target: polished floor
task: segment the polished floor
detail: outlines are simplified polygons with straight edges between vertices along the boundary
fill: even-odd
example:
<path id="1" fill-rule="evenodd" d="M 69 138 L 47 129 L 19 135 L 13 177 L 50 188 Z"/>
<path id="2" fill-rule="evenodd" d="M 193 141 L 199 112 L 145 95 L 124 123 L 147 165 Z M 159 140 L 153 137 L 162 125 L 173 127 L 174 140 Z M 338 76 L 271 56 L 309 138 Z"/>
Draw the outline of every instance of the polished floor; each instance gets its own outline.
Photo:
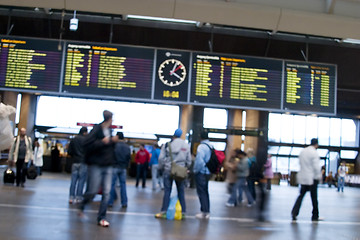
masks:
<path id="1" fill-rule="evenodd" d="M 157 239 L 171 240 L 184 239 L 217 239 L 222 240 L 245 239 L 273 239 L 277 240 L 288 239 L 304 240 L 321 239 L 351 240 L 360 239 L 360 189 L 346 187 L 344 193 L 338 193 L 335 189 L 324 186 L 319 188 L 319 197 L 320 215 L 325 220 L 317 223 L 311 222 L 311 206 L 310 195 L 305 196 L 297 223 L 293 223 L 290 218 L 290 211 L 298 193 L 298 188 L 285 185 L 275 186 L 269 191 L 268 222 L 257 222 L 255 219 L 257 207 L 248 208 L 246 205 L 229 208 L 224 205 L 227 199 L 226 183 L 210 182 L 211 214 L 210 220 L 199 220 L 194 217 L 199 211 L 199 204 L 195 189 L 186 189 L 186 200 L 188 208 L 186 221 L 174 221 L 154 218 L 154 214 L 159 211 L 162 200 L 162 190 L 152 191 L 149 180 L 145 189 L 135 188 L 133 179 L 128 179 L 128 190 L 129 204 L 127 210 L 121 209 L 117 201 L 108 212 L 108 219 L 111 224 L 109 228 L 99 227 L 95 222 L 100 196 L 96 197 L 94 203 L 85 210 L 87 219 L 78 219 L 76 205 L 68 205 L 68 190 L 70 179 L 70 174 L 58 174 L 46 172 L 35 180 L 28 180 L 24 188 L 0 184 L 0 240 L 47 239 L 55 240 L 78 239 L 100 240 L 109 239 L 124 239 L 129 240 L 144 239 L 148 240 Z M 2 180 L 3 168 L 0 176 Z"/>

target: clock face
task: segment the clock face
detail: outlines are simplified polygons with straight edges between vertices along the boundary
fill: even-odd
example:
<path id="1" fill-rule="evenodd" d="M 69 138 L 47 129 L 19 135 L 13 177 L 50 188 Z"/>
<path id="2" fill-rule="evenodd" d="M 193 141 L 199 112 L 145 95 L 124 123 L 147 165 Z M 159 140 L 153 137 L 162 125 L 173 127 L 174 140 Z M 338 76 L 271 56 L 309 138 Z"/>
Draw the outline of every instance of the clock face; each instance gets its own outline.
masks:
<path id="1" fill-rule="evenodd" d="M 168 59 L 161 63 L 158 70 L 159 79 L 166 85 L 171 87 L 178 86 L 185 80 L 186 76 L 186 69 L 182 62 L 178 60 L 174 59 Z"/>

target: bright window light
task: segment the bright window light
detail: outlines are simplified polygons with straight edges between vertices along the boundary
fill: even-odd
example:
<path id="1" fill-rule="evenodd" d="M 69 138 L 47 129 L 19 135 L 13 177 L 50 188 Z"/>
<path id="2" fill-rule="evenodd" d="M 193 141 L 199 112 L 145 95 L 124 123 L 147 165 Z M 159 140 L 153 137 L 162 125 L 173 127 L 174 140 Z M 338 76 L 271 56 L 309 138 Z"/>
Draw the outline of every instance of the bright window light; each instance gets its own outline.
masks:
<path id="1" fill-rule="evenodd" d="M 203 122 L 204 128 L 210 128 L 225 129 L 227 128 L 228 118 L 227 110 L 223 109 L 209 108 L 205 108 L 204 111 L 204 117 Z"/>
<path id="2" fill-rule="evenodd" d="M 198 22 L 189 20 L 176 19 L 170 18 L 152 17 L 148 16 L 134 15 L 127 15 L 127 18 L 130 19 L 130 18 L 134 19 L 149 20 L 154 21 L 171 22 L 180 23 L 195 24 Z"/>
<path id="3" fill-rule="evenodd" d="M 354 159 L 356 158 L 358 153 L 357 151 L 347 150 L 341 150 L 340 153 L 340 158 L 343 159 Z"/>
<path id="4" fill-rule="evenodd" d="M 18 124 L 19 122 L 20 116 L 21 104 L 22 96 L 23 95 L 19 94 L 18 93 L 17 98 L 16 112 L 15 119 L 15 124 Z"/>

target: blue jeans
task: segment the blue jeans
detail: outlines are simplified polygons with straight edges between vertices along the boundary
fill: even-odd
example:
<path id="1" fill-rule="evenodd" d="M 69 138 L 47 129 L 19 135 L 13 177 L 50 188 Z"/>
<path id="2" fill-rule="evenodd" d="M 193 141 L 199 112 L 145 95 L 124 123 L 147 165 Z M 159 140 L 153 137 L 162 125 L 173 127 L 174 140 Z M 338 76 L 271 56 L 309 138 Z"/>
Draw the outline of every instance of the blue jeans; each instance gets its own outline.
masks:
<path id="1" fill-rule="evenodd" d="M 169 172 L 165 172 L 163 173 L 164 181 L 164 191 L 163 202 L 161 210 L 163 212 L 167 211 L 169 205 L 171 192 L 172 188 L 173 179 L 170 177 L 170 173 Z M 184 192 L 185 186 L 184 181 L 178 181 L 174 180 L 176 185 L 178 194 L 178 198 L 180 202 L 182 208 L 182 212 L 185 213 L 186 211 L 185 194 L 185 190 Z"/>
<path id="2" fill-rule="evenodd" d="M 345 177 L 339 177 L 338 182 L 338 191 L 342 190 L 341 191 L 343 192 L 344 191 L 345 181 Z"/>
<path id="3" fill-rule="evenodd" d="M 250 203 L 251 205 L 254 201 L 254 200 L 249 190 L 247 184 L 246 186 L 247 181 L 245 177 L 240 177 L 242 178 L 238 178 L 238 179 L 233 187 L 233 189 L 230 197 L 228 201 L 228 203 L 233 204 L 237 204 L 237 192 L 239 192 L 238 198 L 238 202 L 241 203 L 242 201 L 242 193 L 244 190 L 248 200 L 249 205 Z"/>
<path id="4" fill-rule="evenodd" d="M 71 176 L 70 193 L 70 198 L 71 200 L 78 199 L 76 200 L 81 200 L 83 196 L 83 192 L 87 174 L 87 165 L 82 163 L 76 163 L 72 164 Z"/>
<path id="5" fill-rule="evenodd" d="M 99 221 L 105 218 L 110 195 L 112 176 L 112 172 L 113 170 L 111 166 L 106 166 L 88 165 L 88 172 L 87 189 L 84 195 L 84 200 L 80 206 L 80 210 L 84 210 L 85 206 L 92 201 L 95 196 L 101 188 L 102 192 L 102 198 L 99 209 L 97 219 Z"/>
<path id="6" fill-rule="evenodd" d="M 137 164 L 137 168 L 136 181 L 136 187 L 138 186 L 140 177 L 142 178 L 142 187 L 144 188 L 146 185 L 146 179 L 148 164 Z"/>
<path id="7" fill-rule="evenodd" d="M 127 205 L 128 199 L 127 200 L 126 183 L 127 170 L 124 168 L 113 168 L 113 173 L 111 189 L 110 196 L 109 205 L 113 205 L 113 203 L 116 198 L 116 191 L 115 186 L 116 188 L 116 183 L 117 179 L 119 179 L 120 187 L 120 193 L 121 201 L 121 205 Z"/>
<path id="8" fill-rule="evenodd" d="M 163 178 L 159 176 L 158 171 L 158 164 L 154 164 L 151 166 L 152 180 L 152 188 L 155 189 L 156 189 L 157 184 L 159 184 L 160 188 L 163 188 Z"/>
<path id="9" fill-rule="evenodd" d="M 210 213 L 210 204 L 208 188 L 208 183 L 211 176 L 212 175 L 207 174 L 197 173 L 195 175 L 196 186 L 197 192 L 199 199 L 201 207 L 200 210 L 204 213 Z"/>

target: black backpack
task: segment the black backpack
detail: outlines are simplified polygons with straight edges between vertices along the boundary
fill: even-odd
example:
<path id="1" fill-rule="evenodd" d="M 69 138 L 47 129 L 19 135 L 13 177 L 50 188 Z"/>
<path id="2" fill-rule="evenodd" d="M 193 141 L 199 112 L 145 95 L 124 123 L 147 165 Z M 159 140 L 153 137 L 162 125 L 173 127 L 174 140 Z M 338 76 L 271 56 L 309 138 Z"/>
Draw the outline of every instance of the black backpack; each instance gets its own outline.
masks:
<path id="1" fill-rule="evenodd" d="M 206 166 L 209 170 L 211 173 L 215 174 L 219 172 L 221 168 L 222 163 L 225 157 L 224 153 L 220 151 L 215 150 L 214 148 L 205 143 L 204 144 L 209 147 L 211 151 L 211 155 L 209 160 L 206 164 Z"/>

